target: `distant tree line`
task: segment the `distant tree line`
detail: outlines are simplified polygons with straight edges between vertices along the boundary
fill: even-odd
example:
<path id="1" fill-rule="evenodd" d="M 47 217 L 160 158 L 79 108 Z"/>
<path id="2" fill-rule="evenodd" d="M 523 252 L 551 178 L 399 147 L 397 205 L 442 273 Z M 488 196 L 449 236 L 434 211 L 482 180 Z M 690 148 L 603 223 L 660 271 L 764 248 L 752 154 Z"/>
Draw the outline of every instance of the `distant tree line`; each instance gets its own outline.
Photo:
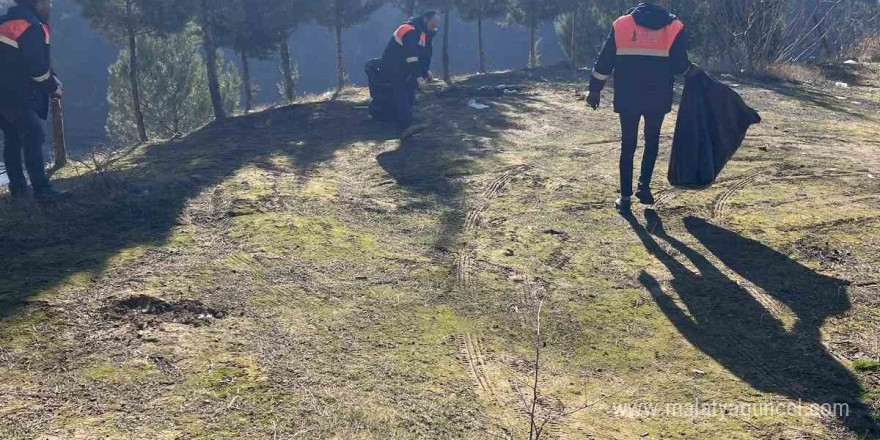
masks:
<path id="1" fill-rule="evenodd" d="M 705 65 L 747 71 L 760 71 L 778 63 L 811 61 L 825 59 L 837 59 L 855 54 L 855 49 L 870 42 L 877 43 L 880 32 L 880 2 L 876 0 L 670 0 L 670 9 L 686 23 L 693 57 Z M 563 0 L 563 5 L 556 21 L 556 27 L 567 56 L 575 65 L 584 65 L 590 61 L 604 41 L 613 20 L 636 2 L 628 0 Z"/>
<path id="2" fill-rule="evenodd" d="M 527 66 L 533 68 L 541 65 L 536 34 L 540 24 L 554 19 L 560 42 L 573 67 L 589 66 L 604 41 L 614 19 L 639 2 L 629 0 L 154 0 L 74 0 L 82 6 L 83 16 L 108 39 L 125 47 L 110 73 L 108 134 L 121 141 L 140 141 L 182 133 L 212 118 L 220 120 L 240 107 L 238 96 L 244 96 L 244 112 L 253 110 L 254 83 L 251 78 L 250 59 L 280 59 L 279 91 L 286 101 L 294 100 L 297 83 L 297 68 L 287 45 L 295 28 L 311 21 L 330 30 L 336 40 L 336 89 L 341 90 L 346 84 L 343 31 L 362 23 L 385 4 L 392 4 L 408 16 L 433 8 L 444 16 L 440 55 L 443 79 L 451 82 L 449 45 L 450 15 L 454 10 L 461 19 L 475 22 L 480 72 L 487 71 L 487 51 L 481 28 L 487 20 L 526 27 L 530 33 Z M 754 71 L 782 62 L 838 58 L 878 32 L 880 5 L 877 0 L 671 0 L 670 9 L 684 20 L 688 27 L 693 57 L 703 64 Z M 233 50 L 241 62 L 238 74 L 222 56 L 221 49 Z"/>

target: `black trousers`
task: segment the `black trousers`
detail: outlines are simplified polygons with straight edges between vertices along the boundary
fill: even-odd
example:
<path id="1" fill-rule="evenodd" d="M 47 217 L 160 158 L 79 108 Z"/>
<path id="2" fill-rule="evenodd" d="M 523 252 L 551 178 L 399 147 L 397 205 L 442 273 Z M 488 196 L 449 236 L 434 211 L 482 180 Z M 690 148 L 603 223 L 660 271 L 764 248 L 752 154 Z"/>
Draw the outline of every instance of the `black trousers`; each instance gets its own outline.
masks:
<path id="1" fill-rule="evenodd" d="M 410 82 L 402 78 L 394 79 L 393 88 L 393 94 L 396 107 L 396 118 L 397 124 L 400 129 L 405 129 L 411 127 L 413 120 L 413 112 L 416 99 L 415 89 Z"/>
<path id="2" fill-rule="evenodd" d="M 38 192 L 49 187 L 49 181 L 45 173 L 44 164 L 43 147 L 45 140 L 44 122 L 33 110 L 6 110 L 0 109 L 0 128 L 3 132 L 5 140 L 3 154 L 10 189 L 14 191 L 22 191 L 26 189 L 27 183 L 22 165 L 22 158 L 33 188 Z"/>
<path id="3" fill-rule="evenodd" d="M 621 196 L 630 198 L 633 194 L 633 177 L 634 159 L 638 144 L 638 132 L 641 119 L 645 118 L 645 149 L 642 161 L 639 183 L 650 187 L 650 185 L 659 151 L 660 136 L 665 114 L 648 114 L 642 115 L 620 114 L 620 119 L 622 134 L 622 147 L 620 161 L 620 174 Z"/>

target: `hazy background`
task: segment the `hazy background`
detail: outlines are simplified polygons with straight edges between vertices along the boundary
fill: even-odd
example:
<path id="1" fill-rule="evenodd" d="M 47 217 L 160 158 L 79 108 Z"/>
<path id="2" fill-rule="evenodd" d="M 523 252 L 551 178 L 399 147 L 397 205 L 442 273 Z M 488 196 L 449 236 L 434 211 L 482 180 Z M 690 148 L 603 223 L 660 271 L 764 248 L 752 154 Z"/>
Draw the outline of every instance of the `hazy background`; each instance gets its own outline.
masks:
<path id="1" fill-rule="evenodd" d="M 118 49 L 101 38 L 79 14 L 79 7 L 70 0 L 55 0 L 53 55 L 56 69 L 66 88 L 65 108 L 69 147 L 74 154 L 93 144 L 105 141 L 107 69 L 117 58 Z M 335 79 L 335 58 L 333 37 L 327 29 L 311 24 L 299 28 L 291 37 L 291 53 L 297 63 L 300 75 L 298 93 L 317 93 L 333 88 Z M 405 18 L 399 10 L 389 6 L 373 15 L 369 21 L 344 33 L 344 53 L 347 73 L 352 83 L 361 84 L 365 82 L 363 67 L 367 60 L 380 56 L 393 31 Z M 485 23 L 484 30 L 489 66 L 493 69 L 509 69 L 526 67 L 528 56 L 528 34 L 526 29 L 514 26 L 505 28 L 494 23 Z M 476 25 L 452 19 L 450 36 L 450 49 L 452 69 L 456 73 L 475 72 L 477 68 Z M 278 59 L 252 61 L 253 79 L 258 88 L 257 104 L 269 104 L 279 100 L 277 82 L 281 79 Z M 564 56 L 552 23 L 542 25 L 540 47 L 543 65 L 554 64 L 563 60 Z M 442 41 L 439 34 L 434 45 L 436 51 L 432 70 L 439 72 Z M 238 63 L 236 55 L 228 52 L 226 59 Z"/>

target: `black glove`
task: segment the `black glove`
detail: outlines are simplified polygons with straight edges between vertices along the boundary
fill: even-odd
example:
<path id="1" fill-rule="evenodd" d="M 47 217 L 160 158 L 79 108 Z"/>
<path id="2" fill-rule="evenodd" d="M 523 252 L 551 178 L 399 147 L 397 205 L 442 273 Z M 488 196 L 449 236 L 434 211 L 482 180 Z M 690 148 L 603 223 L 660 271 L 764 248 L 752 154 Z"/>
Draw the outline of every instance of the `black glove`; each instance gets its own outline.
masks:
<path id="1" fill-rule="evenodd" d="M 587 105 L 594 110 L 597 110 L 600 104 L 601 98 L 601 92 L 594 92 L 590 91 L 587 97 Z"/>

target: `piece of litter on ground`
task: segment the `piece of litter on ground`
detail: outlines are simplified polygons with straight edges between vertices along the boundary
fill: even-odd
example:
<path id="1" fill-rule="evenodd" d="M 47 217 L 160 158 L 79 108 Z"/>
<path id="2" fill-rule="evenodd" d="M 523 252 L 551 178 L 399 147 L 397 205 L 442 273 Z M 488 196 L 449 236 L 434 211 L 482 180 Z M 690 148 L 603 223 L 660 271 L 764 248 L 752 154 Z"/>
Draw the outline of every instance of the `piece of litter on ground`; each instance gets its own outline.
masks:
<path id="1" fill-rule="evenodd" d="M 695 374 L 700 375 L 704 375 L 707 374 L 703 371 L 699 369 L 695 369 L 692 372 Z"/>
<path id="2" fill-rule="evenodd" d="M 855 65 L 860 64 L 857 61 L 853 60 L 847 60 L 842 63 L 844 64 L 851 65 Z"/>
<path id="3" fill-rule="evenodd" d="M 518 93 L 518 91 L 510 89 L 504 89 L 503 92 L 506 95 L 514 94 Z"/>
<path id="4" fill-rule="evenodd" d="M 849 88 L 849 85 L 847 83 L 843 82 L 835 82 L 835 86 L 839 88 L 845 88 L 843 89 Z"/>
<path id="5" fill-rule="evenodd" d="M 478 102 L 474 99 L 472 99 L 468 102 L 468 106 L 475 109 L 480 110 L 488 109 L 489 107 L 488 105 L 482 104 Z"/>
<path id="6" fill-rule="evenodd" d="M 845 97 L 837 96 L 836 99 L 845 101 L 847 98 Z"/>
<path id="7" fill-rule="evenodd" d="M 738 88 L 742 86 L 739 84 L 734 83 L 729 85 L 731 86 L 729 87 L 734 88 Z"/>
<path id="8" fill-rule="evenodd" d="M 870 179 L 874 179 L 876 177 L 872 174 L 868 174 L 868 178 Z"/>

